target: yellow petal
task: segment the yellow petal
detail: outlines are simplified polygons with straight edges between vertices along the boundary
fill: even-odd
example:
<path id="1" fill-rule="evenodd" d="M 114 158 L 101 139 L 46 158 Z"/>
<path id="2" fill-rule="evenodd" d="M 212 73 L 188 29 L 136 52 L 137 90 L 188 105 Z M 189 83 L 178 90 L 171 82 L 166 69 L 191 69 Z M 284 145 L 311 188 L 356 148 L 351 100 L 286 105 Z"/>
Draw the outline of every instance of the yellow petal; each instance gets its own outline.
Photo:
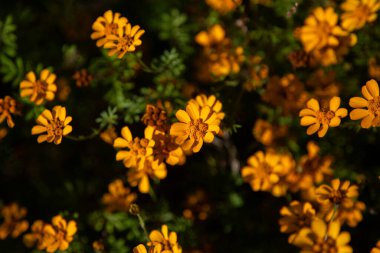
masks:
<path id="1" fill-rule="evenodd" d="M 176 112 L 176 116 L 178 120 L 185 123 L 189 123 L 191 120 L 188 114 L 183 110 L 179 110 Z"/>
<path id="2" fill-rule="evenodd" d="M 368 105 L 368 101 L 366 99 L 359 97 L 354 97 L 349 100 L 349 105 L 354 108 L 356 108 L 367 107 Z"/>
<path id="3" fill-rule="evenodd" d="M 318 123 L 316 123 L 312 125 L 307 128 L 307 134 L 310 135 L 311 135 L 318 131 L 320 127 L 320 124 Z"/>
<path id="4" fill-rule="evenodd" d="M 121 133 L 121 134 L 125 140 L 126 139 L 128 141 L 132 141 L 132 135 L 130 129 L 126 126 L 127 127 L 123 127 Z"/>
<path id="5" fill-rule="evenodd" d="M 378 97 L 379 95 L 379 87 L 377 82 L 373 79 L 372 79 L 366 83 L 366 86 L 368 90 L 372 96 L 373 97 Z"/>
<path id="6" fill-rule="evenodd" d="M 335 96 L 335 97 L 332 98 L 329 103 L 330 109 L 330 110 L 334 112 L 339 108 L 341 100 L 340 99 L 340 98 Z"/>
<path id="7" fill-rule="evenodd" d="M 363 118 L 367 116 L 368 114 L 369 116 L 369 111 L 365 109 L 355 109 L 350 112 L 350 116 L 351 120 L 358 120 Z"/>
<path id="8" fill-rule="evenodd" d="M 319 102 L 315 99 L 310 99 L 307 103 L 307 107 L 315 111 L 319 111 L 320 107 L 319 106 Z"/>
<path id="9" fill-rule="evenodd" d="M 303 126 L 308 126 L 317 122 L 316 118 L 312 116 L 305 116 L 301 118 L 300 124 Z"/>
<path id="10" fill-rule="evenodd" d="M 40 134 L 47 131 L 47 128 L 44 126 L 37 125 L 33 127 L 31 131 L 32 136 L 33 135 Z"/>

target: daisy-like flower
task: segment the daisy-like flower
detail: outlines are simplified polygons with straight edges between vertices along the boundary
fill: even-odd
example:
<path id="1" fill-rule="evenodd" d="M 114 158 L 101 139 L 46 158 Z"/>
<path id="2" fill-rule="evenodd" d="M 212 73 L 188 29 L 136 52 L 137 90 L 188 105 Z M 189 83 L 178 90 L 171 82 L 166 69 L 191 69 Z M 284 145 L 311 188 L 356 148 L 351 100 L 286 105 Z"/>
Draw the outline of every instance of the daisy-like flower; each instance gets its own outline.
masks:
<path id="1" fill-rule="evenodd" d="M 356 30 L 362 28 L 366 23 L 370 23 L 375 21 L 377 17 L 377 12 L 380 8 L 380 2 L 377 0 L 347 0 L 341 5 L 341 9 L 345 12 L 341 15 L 342 23 L 342 27 L 347 30 L 350 31 Z"/>
<path id="2" fill-rule="evenodd" d="M 102 198 L 102 203 L 106 206 L 106 210 L 110 212 L 119 211 L 128 211 L 131 204 L 136 201 L 137 197 L 136 193 L 132 193 L 130 189 L 125 187 L 122 181 L 123 180 L 117 179 L 109 184 L 108 189 L 109 189 L 109 193 L 104 194 Z"/>
<path id="3" fill-rule="evenodd" d="M 162 252 L 169 253 L 181 253 L 182 249 L 180 245 L 178 244 L 177 240 L 177 236 L 176 232 L 173 232 L 173 231 L 169 233 L 167 225 L 162 225 L 161 231 L 155 230 L 152 231 L 149 235 L 150 242 L 148 242 L 148 246 L 153 246 L 155 247 L 160 246 L 162 250 Z"/>
<path id="4" fill-rule="evenodd" d="M 43 134 L 38 136 L 37 140 L 38 144 L 46 141 L 50 143 L 53 142 L 57 145 L 61 143 L 62 137 L 67 135 L 72 132 L 72 126 L 68 125 L 72 121 L 72 117 L 66 115 L 66 108 L 61 106 L 54 106 L 52 111 L 45 109 L 38 117 L 36 121 L 38 125 L 34 126 L 31 131 L 31 135 Z"/>
<path id="5" fill-rule="evenodd" d="M 103 16 L 98 17 L 94 23 L 93 22 L 92 28 L 94 32 L 91 35 L 91 39 L 96 40 L 97 40 L 96 45 L 99 47 L 103 46 L 107 41 L 108 36 L 112 35 L 116 35 L 118 34 L 118 30 L 120 27 L 124 27 L 128 22 L 127 18 L 123 17 L 121 17 L 121 14 L 117 12 L 113 14 L 112 10 L 109 10 L 105 12 Z"/>
<path id="6" fill-rule="evenodd" d="M 11 128 L 13 128 L 15 124 L 14 123 L 12 118 L 12 114 L 19 114 L 19 113 L 17 106 L 17 101 L 9 96 L 5 96 L 4 98 L 0 99 L 0 123 L 1 123 L 5 120 L 7 121 L 7 125 Z"/>
<path id="7" fill-rule="evenodd" d="M 380 240 L 379 240 L 376 245 L 376 247 L 372 248 L 370 253 L 380 253 Z"/>
<path id="8" fill-rule="evenodd" d="M 170 135 L 175 136 L 175 142 L 180 145 L 181 145 L 185 152 L 190 150 L 195 153 L 199 152 L 203 144 L 203 142 L 210 143 L 213 141 L 215 134 L 219 132 L 220 128 L 219 127 L 220 121 L 217 117 L 216 113 L 212 112 L 209 106 L 205 106 L 201 108 L 193 103 L 189 103 L 186 107 L 186 111 L 182 110 L 178 110 L 176 114 L 177 119 L 181 122 L 174 123 L 171 127 L 170 131 Z"/>
<path id="9" fill-rule="evenodd" d="M 206 2 L 210 7 L 214 9 L 218 12 L 222 14 L 225 14 L 233 10 L 242 3 L 242 0 L 206 0 Z"/>
<path id="10" fill-rule="evenodd" d="M 23 238 L 23 241 L 26 246 L 30 248 L 36 245 L 37 249 L 40 250 L 42 250 L 47 247 L 46 246 L 43 239 L 44 235 L 44 227 L 45 225 L 43 221 L 41 220 L 36 220 L 31 227 L 31 233 L 25 234 Z"/>
<path id="11" fill-rule="evenodd" d="M 341 122 L 341 118 L 347 117 L 347 109 L 343 108 L 339 108 L 341 99 L 338 97 L 333 97 L 329 103 L 329 108 L 323 107 L 321 108 L 318 101 L 315 99 L 310 99 L 307 103 L 307 108 L 303 109 L 299 114 L 301 118 L 300 124 L 303 126 L 309 126 L 307 130 L 307 134 L 311 135 L 318 132 L 318 137 L 322 138 L 326 134 L 329 127 L 335 127 L 339 126 Z"/>
<path id="12" fill-rule="evenodd" d="M 362 119 L 361 124 L 361 128 L 370 128 L 371 126 L 375 127 L 380 125 L 380 104 L 379 87 L 377 82 L 373 78 L 362 87 L 361 91 L 364 97 L 365 98 L 359 97 L 354 97 L 350 99 L 349 104 L 351 107 L 355 109 L 350 112 L 350 116 L 351 120 L 357 120 Z"/>
<path id="13" fill-rule="evenodd" d="M 40 72 L 40 77 L 38 81 L 34 72 L 28 72 L 26 76 L 26 80 L 22 81 L 20 84 L 20 97 L 28 97 L 30 101 L 38 105 L 42 104 L 46 100 L 51 102 L 54 98 L 57 90 L 57 86 L 55 83 L 56 75 L 52 73 L 49 70 L 45 69 Z"/>
<path id="14" fill-rule="evenodd" d="M 133 168 L 129 171 L 127 175 L 129 184 L 133 187 L 138 186 L 139 191 L 142 193 L 148 193 L 150 189 L 150 185 L 149 178 L 156 179 L 163 179 L 167 176 L 167 172 L 166 168 L 165 163 L 160 163 L 157 161 L 153 161 L 153 157 L 149 157 L 149 159 L 146 159 L 142 168 Z"/>
<path id="15" fill-rule="evenodd" d="M 5 206 L 1 209 L 0 216 L 1 217 L 3 221 L 0 225 L 0 240 L 4 240 L 5 239 L 9 236 L 13 238 L 15 238 L 19 236 L 28 229 L 29 225 L 28 221 L 24 220 L 27 214 L 27 209 L 23 207 L 21 207 L 16 203 L 12 203 L 10 204 Z"/>
<path id="16" fill-rule="evenodd" d="M 226 113 L 222 112 L 222 104 L 219 100 L 218 101 L 214 95 L 208 96 L 202 94 L 197 96 L 196 95 L 195 99 L 191 99 L 189 102 L 189 103 L 193 103 L 197 105 L 201 108 L 206 106 L 210 107 L 211 111 L 212 111 L 217 114 L 216 115 L 217 117 L 220 121 L 224 119 Z"/>
<path id="17" fill-rule="evenodd" d="M 111 49 L 108 53 L 109 57 L 117 54 L 118 58 L 122 58 L 127 52 L 134 52 L 136 49 L 136 47 L 142 44 L 140 37 L 146 32 L 137 25 L 133 26 L 129 23 L 124 26 L 117 29 L 117 34 L 115 35 L 112 34 L 108 36 L 107 42 L 104 44 L 104 48 Z"/>
<path id="18" fill-rule="evenodd" d="M 153 139 L 154 128 L 149 126 L 145 128 L 144 134 L 145 138 L 141 138 L 137 137 L 133 138 L 130 130 L 127 126 L 122 128 L 121 133 L 122 137 L 116 138 L 113 145 L 115 148 L 122 149 L 126 148 L 129 150 L 121 150 L 117 152 L 116 157 L 116 161 L 123 161 L 125 167 L 130 168 L 136 168 L 140 169 L 144 168 L 146 159 L 152 156 L 155 143 Z"/>
<path id="19" fill-rule="evenodd" d="M 340 232 L 340 223 L 335 221 L 327 224 L 321 219 L 314 219 L 311 224 L 311 228 L 304 228 L 300 230 L 294 241 L 294 245 L 301 248 L 301 253 L 323 253 L 327 252 L 342 253 L 353 253 L 352 248 L 348 244 L 350 241 L 350 234 L 347 232 Z"/>
<path id="20" fill-rule="evenodd" d="M 353 208 L 355 198 L 358 197 L 358 186 L 354 185 L 351 185 L 349 181 L 340 182 L 340 179 L 335 179 L 331 181 L 331 186 L 324 184 L 318 187 L 316 191 L 317 200 L 321 205 L 322 212 L 327 216 L 331 218 L 334 212 L 334 209 L 337 205 L 338 210 L 346 208 Z"/>
<path id="21" fill-rule="evenodd" d="M 337 25 L 338 21 L 338 15 L 334 11 L 333 7 L 329 7 L 325 9 L 319 7 L 314 10 L 312 14 L 306 18 L 304 26 L 300 29 L 299 34 L 300 39 L 306 52 L 310 52 L 314 50 L 319 50 L 326 46 L 332 46 L 334 47 L 339 45 L 338 37 L 348 35 Z"/>
<path id="22" fill-rule="evenodd" d="M 297 201 L 292 201 L 289 206 L 283 207 L 281 208 L 280 213 L 282 217 L 279 221 L 280 227 L 280 231 L 283 233 L 291 234 L 288 239 L 289 243 L 293 242 L 299 230 L 306 227 L 310 227 L 311 221 L 315 218 L 316 212 L 312 205 L 309 202 L 301 203 Z"/>
<path id="23" fill-rule="evenodd" d="M 52 224 L 48 224 L 44 226 L 44 235 L 43 240 L 46 247 L 46 251 L 50 253 L 54 252 L 58 250 L 63 251 L 67 250 L 71 241 L 72 241 L 77 229 L 76 223 L 72 220 L 67 222 L 62 216 L 58 215 L 52 218 Z"/>
<path id="24" fill-rule="evenodd" d="M 271 151 L 265 153 L 261 151 L 255 152 L 255 154 L 248 158 L 248 165 L 242 168 L 241 174 L 243 178 L 243 180 L 251 185 L 253 191 L 266 191 L 271 192 L 275 196 L 281 196 L 285 195 L 288 188 L 287 182 L 285 182 L 285 178 L 294 168 L 294 160 L 288 155 L 278 154 Z"/>

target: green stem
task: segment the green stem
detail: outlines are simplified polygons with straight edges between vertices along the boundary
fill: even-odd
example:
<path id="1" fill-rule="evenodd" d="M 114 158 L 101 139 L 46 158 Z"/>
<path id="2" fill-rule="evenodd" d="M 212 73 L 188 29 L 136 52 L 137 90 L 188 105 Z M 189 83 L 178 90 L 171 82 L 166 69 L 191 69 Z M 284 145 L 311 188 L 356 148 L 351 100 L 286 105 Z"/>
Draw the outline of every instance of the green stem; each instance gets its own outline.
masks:
<path id="1" fill-rule="evenodd" d="M 139 214 L 137 214 L 138 220 L 139 220 L 139 224 L 143 231 L 148 241 L 150 241 L 149 238 L 145 225 L 145 223 L 141 215 Z"/>
<path id="2" fill-rule="evenodd" d="M 99 135 L 99 134 L 101 130 L 102 129 L 93 129 L 93 133 L 92 133 L 88 135 L 72 136 L 68 135 L 70 136 L 65 136 L 66 138 L 76 141 L 82 141 L 92 139 Z"/>

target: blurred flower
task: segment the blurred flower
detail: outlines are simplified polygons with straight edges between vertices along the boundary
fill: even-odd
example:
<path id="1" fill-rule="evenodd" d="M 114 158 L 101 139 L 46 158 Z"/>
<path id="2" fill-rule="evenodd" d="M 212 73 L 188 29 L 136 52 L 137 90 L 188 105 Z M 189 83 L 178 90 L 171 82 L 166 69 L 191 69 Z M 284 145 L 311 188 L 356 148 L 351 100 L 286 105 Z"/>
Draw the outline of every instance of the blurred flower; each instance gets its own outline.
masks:
<path id="1" fill-rule="evenodd" d="M 266 102 L 274 106 L 281 107 L 283 114 L 296 114 L 300 109 L 304 107 L 307 100 L 308 100 L 309 96 L 305 90 L 304 84 L 293 74 L 288 74 L 282 77 L 274 76 L 269 79 L 266 89 L 261 98 Z"/>
<path id="2" fill-rule="evenodd" d="M 359 97 L 354 97 L 350 99 L 349 104 L 351 107 L 355 109 L 350 112 L 350 116 L 351 120 L 357 120 L 362 119 L 361 123 L 361 127 L 364 128 L 376 127 L 380 125 L 380 104 L 379 87 L 377 82 L 373 79 L 366 83 L 366 85 L 362 86 L 361 92 L 365 98 Z M 368 109 L 362 109 L 366 107 Z"/>
<path id="3" fill-rule="evenodd" d="M 123 27 L 127 24 L 128 20 L 124 17 L 121 17 L 121 14 L 117 12 L 113 14 L 112 10 L 109 10 L 105 12 L 103 16 L 98 17 L 94 23 L 93 22 L 92 28 L 94 31 L 91 35 L 91 39 L 96 40 L 97 40 L 96 45 L 99 47 L 103 46 L 107 41 L 107 38 L 111 35 L 117 35 L 118 33 L 118 29 Z"/>
<path id="4" fill-rule="evenodd" d="M 205 220 L 207 219 L 211 210 L 211 206 L 207 198 L 207 196 L 204 190 L 197 189 L 194 193 L 189 194 L 186 199 L 185 205 L 185 209 L 183 211 L 183 215 L 186 219 L 195 220 L 193 219 Z"/>
<path id="5" fill-rule="evenodd" d="M 301 203 L 297 201 L 293 201 L 287 206 L 281 208 L 280 213 L 282 217 L 279 221 L 280 226 L 280 230 L 282 233 L 291 234 L 288 239 L 289 243 L 293 243 L 293 242 L 296 237 L 298 232 L 303 228 L 310 227 L 311 221 L 315 218 L 316 212 L 310 202 Z"/>
<path id="6" fill-rule="evenodd" d="M 162 252 L 167 253 L 181 253 L 182 249 L 180 245 L 178 244 L 177 240 L 177 236 L 176 232 L 173 232 L 173 231 L 169 233 L 167 225 L 162 225 L 161 232 L 157 230 L 153 230 L 149 235 L 150 242 L 148 242 L 148 246 L 152 246 L 157 247 L 162 249 Z"/>
<path id="7" fill-rule="evenodd" d="M 251 185 L 253 191 L 266 191 L 270 192 L 277 197 L 282 196 L 286 194 L 288 188 L 288 184 L 285 180 L 287 175 L 294 169 L 294 162 L 293 158 L 289 155 L 283 154 L 278 154 L 271 150 L 265 153 L 261 151 L 256 152 L 255 154 L 249 157 L 247 161 L 248 165 L 242 168 L 241 173 L 243 180 Z"/>
<path id="8" fill-rule="evenodd" d="M 165 132 L 170 128 L 170 126 L 168 122 L 168 118 L 167 113 L 165 110 L 155 106 L 151 104 L 147 104 L 146 106 L 145 113 L 142 117 L 142 121 L 146 126 L 150 126 L 160 131 Z"/>
<path id="9" fill-rule="evenodd" d="M 71 92 L 71 88 L 69 84 L 69 80 L 66 78 L 58 78 L 57 83 L 57 99 L 60 101 L 66 101 L 68 98 Z"/>
<path id="10" fill-rule="evenodd" d="M 24 235 L 23 240 L 24 244 L 28 247 L 30 248 L 34 246 L 36 246 L 38 250 L 42 250 L 47 247 L 44 240 L 44 227 L 45 225 L 43 221 L 41 220 L 36 220 L 31 227 L 31 233 L 28 233 Z"/>
<path id="11" fill-rule="evenodd" d="M 335 72 L 331 70 L 327 72 L 322 69 L 319 69 L 311 75 L 311 77 L 307 80 L 306 85 L 312 88 L 312 92 L 314 97 L 318 99 L 323 101 L 327 101 L 331 99 L 332 97 L 340 95 L 339 94 L 341 86 L 335 79 L 336 74 Z"/>
<path id="12" fill-rule="evenodd" d="M 4 96 L 6 97 L 0 99 L 0 124 L 6 119 L 8 127 L 12 128 L 16 125 L 15 124 L 13 121 L 11 114 L 20 114 L 18 107 L 17 101 L 11 97 L 9 96 Z"/>
<path id="13" fill-rule="evenodd" d="M 338 208 L 336 216 L 336 218 L 340 223 L 341 224 L 346 224 L 351 227 L 356 227 L 361 220 L 363 219 L 362 212 L 365 211 L 366 207 L 365 203 L 364 203 L 360 201 L 355 201 L 353 206 L 351 207 L 346 208 L 342 206 L 342 207 Z M 326 215 L 325 220 L 327 221 L 331 220 L 332 213 L 329 214 L 331 215 Z"/>
<path id="14" fill-rule="evenodd" d="M 269 72 L 269 67 L 265 64 L 261 64 L 262 58 L 259 56 L 253 56 L 248 60 L 249 64 L 249 67 L 248 72 L 249 70 L 249 75 L 248 80 L 244 83 L 244 87 L 247 91 L 251 91 L 255 90 L 263 85 L 267 80 Z"/>
<path id="15" fill-rule="evenodd" d="M 205 0 L 206 2 L 209 6 L 217 11 L 222 14 L 225 14 L 233 10 L 242 3 L 242 0 Z"/>
<path id="16" fill-rule="evenodd" d="M 308 154 L 301 157 L 298 163 L 297 168 L 294 174 L 290 176 L 289 181 L 293 182 L 292 189 L 294 191 L 302 190 L 306 190 L 313 186 L 318 184 L 324 181 L 328 178 L 332 176 L 332 171 L 330 167 L 333 160 L 332 156 L 324 156 L 322 157 L 318 155 L 320 149 L 318 145 L 314 142 L 311 141 L 307 143 L 307 148 Z"/>
<path id="17" fill-rule="evenodd" d="M 376 80 L 380 80 L 380 66 L 377 62 L 375 58 L 370 58 L 368 64 L 369 64 L 368 71 L 370 77 L 376 79 Z"/>
<path id="18" fill-rule="evenodd" d="M 140 26 L 136 25 L 132 27 L 130 23 L 128 23 L 123 27 L 118 27 L 116 35 L 112 34 L 108 36 L 107 41 L 103 47 L 111 50 L 107 53 L 110 56 L 117 54 L 118 58 L 122 58 L 127 52 L 134 52 L 137 46 L 142 44 L 140 38 L 145 32 L 145 30 L 140 29 Z"/>
<path id="19" fill-rule="evenodd" d="M 82 69 L 80 70 L 75 72 L 73 76 L 72 77 L 76 82 L 76 86 L 80 88 L 81 87 L 86 87 L 90 85 L 93 79 L 93 77 L 86 69 Z"/>
<path id="20" fill-rule="evenodd" d="M 215 47 L 225 42 L 226 36 L 225 32 L 222 26 L 218 24 L 212 26 L 206 31 L 202 31 L 197 34 L 195 38 L 195 41 L 200 45 L 204 47 Z"/>
<path id="21" fill-rule="evenodd" d="M 136 193 L 132 193 L 130 189 L 125 187 L 122 181 L 123 180 L 118 179 L 110 183 L 108 187 L 109 193 L 104 194 L 102 198 L 102 203 L 106 206 L 106 210 L 110 212 L 119 211 L 128 211 L 131 204 L 136 201 L 137 197 Z"/>
<path id="22" fill-rule="evenodd" d="M 286 136 L 288 131 L 288 127 L 286 126 L 280 126 L 274 125 L 267 121 L 266 120 L 258 119 L 258 121 L 257 119 L 253 128 L 253 134 L 256 140 L 266 146 L 270 146 L 274 145 L 277 140 L 281 138 Z"/>
<path id="23" fill-rule="evenodd" d="M 116 160 L 118 161 L 122 160 L 126 168 L 136 168 L 140 169 L 144 168 L 145 161 L 153 154 L 153 147 L 155 143 L 153 139 L 154 128 L 150 127 L 146 127 L 144 133 L 146 138 L 141 138 L 137 137 L 133 138 L 130 130 L 127 126 L 122 128 L 121 134 L 122 136 L 115 139 L 113 146 L 118 149 L 122 148 L 126 148 L 129 150 L 121 150 L 117 152 L 116 156 Z"/>
<path id="24" fill-rule="evenodd" d="M 356 30 L 362 28 L 366 23 L 370 23 L 375 21 L 377 17 L 377 12 L 380 8 L 380 2 L 377 0 L 347 0 L 341 5 L 341 9 L 345 12 L 341 16 L 342 23 L 342 27 L 347 30 L 350 31 Z"/>
<path id="25" fill-rule="evenodd" d="M 301 248 L 301 252 L 308 253 L 320 253 L 324 252 L 345 253 L 352 253 L 352 248 L 348 244 L 351 238 L 349 232 L 340 232 L 340 223 L 335 221 L 327 224 L 322 220 L 316 219 L 312 221 L 310 228 L 304 228 L 300 230 L 294 241 L 294 245 Z"/>
<path id="26" fill-rule="evenodd" d="M 309 126 L 307 130 L 307 134 L 311 135 L 318 132 L 318 137 L 322 138 L 326 134 L 329 127 L 336 127 L 340 125 L 341 119 L 347 116 L 347 109 L 343 108 L 339 108 L 340 104 L 340 97 L 333 97 L 329 103 L 329 107 L 320 107 L 319 102 L 315 99 L 310 99 L 307 103 L 307 108 L 300 111 L 299 115 L 301 118 L 300 124 L 303 126 Z"/>
<path id="27" fill-rule="evenodd" d="M 45 100 L 50 101 L 54 99 L 57 89 L 57 85 L 54 83 L 57 76 L 49 71 L 49 70 L 45 69 L 40 72 L 40 79 L 36 80 L 36 75 L 31 71 L 26 74 L 26 79 L 20 83 L 20 97 L 29 97 L 29 100 L 37 105 L 42 104 Z"/>
<path id="28" fill-rule="evenodd" d="M 109 128 L 108 128 L 104 131 L 99 134 L 101 135 L 99 135 L 102 140 L 108 144 L 113 145 L 114 142 L 117 137 L 118 137 L 114 126 L 113 126 Z"/>
<path id="29" fill-rule="evenodd" d="M 127 175 L 129 184 L 133 187 L 138 186 L 139 191 L 142 193 L 148 193 L 150 189 L 150 187 L 149 178 L 156 179 L 162 179 L 166 178 L 167 174 L 167 172 L 166 167 L 164 163 L 158 163 L 158 161 L 153 161 L 153 157 L 149 157 L 144 163 L 144 167 L 140 168 L 132 168 L 129 170 Z"/>
<path id="30" fill-rule="evenodd" d="M 103 252 L 105 248 L 104 243 L 102 241 L 98 240 L 97 240 L 92 243 L 92 247 L 96 253 L 101 252 Z"/>
<path id="31" fill-rule="evenodd" d="M 67 135 L 72 132 L 72 127 L 68 124 L 72 121 L 72 117 L 66 115 L 66 108 L 61 106 L 54 106 L 52 111 L 45 109 L 38 117 L 36 121 L 37 125 L 32 128 L 31 133 L 32 135 L 43 134 L 43 135 L 38 136 L 37 140 L 38 144 L 46 141 L 50 143 L 54 141 L 56 145 L 60 144 L 62 140 L 62 137 Z"/>
<path id="32" fill-rule="evenodd" d="M 294 69 L 299 68 L 308 67 L 310 64 L 310 55 L 303 50 L 297 50 L 299 51 L 295 51 L 291 52 L 288 56 L 288 59 L 292 65 Z"/>
<path id="33" fill-rule="evenodd" d="M 63 251 L 67 250 L 71 241 L 77 230 L 76 222 L 72 220 L 67 222 L 62 216 L 58 215 L 52 218 L 52 224 L 46 224 L 44 227 L 44 233 L 43 242 L 46 246 L 46 251 L 50 253 L 54 252 L 58 250 Z"/>
<path id="34" fill-rule="evenodd" d="M 0 130 L 0 140 L 1 140 L 6 137 L 6 136 L 8 133 L 8 132 L 7 128 L 3 127 L 1 127 Z"/>
<path id="35" fill-rule="evenodd" d="M 2 207 L 1 210 L 1 217 L 3 221 L 0 225 L 0 240 L 4 240 L 5 239 L 9 236 L 10 237 L 15 238 L 19 236 L 28 229 L 29 225 L 28 220 L 27 222 L 24 218 L 26 217 L 27 213 L 27 209 L 23 207 L 21 207 L 16 203 L 12 203 L 10 204 Z"/>
<path id="36" fill-rule="evenodd" d="M 370 253 L 380 253 L 380 240 L 379 240 L 374 248 L 373 247 Z"/>
<path id="37" fill-rule="evenodd" d="M 341 182 L 340 179 L 335 179 L 331 181 L 331 186 L 324 184 L 318 187 L 316 191 L 317 200 L 321 205 L 322 212 L 326 214 L 330 219 L 338 209 L 347 208 L 352 208 L 354 204 L 354 200 L 358 195 L 358 187 L 355 185 L 350 185 L 350 182 L 348 181 Z"/>
<path id="38" fill-rule="evenodd" d="M 186 111 L 182 110 L 178 110 L 176 114 L 177 119 L 181 122 L 173 123 L 170 130 L 170 135 L 175 136 L 175 142 L 181 146 L 185 151 L 191 150 L 195 153 L 199 152 L 203 144 L 203 142 L 210 143 L 213 141 L 215 134 L 219 132 L 220 128 L 219 127 L 220 121 L 217 117 L 217 114 L 212 111 L 209 106 L 204 106 L 200 108 L 193 103 L 189 103 L 186 107 Z"/>

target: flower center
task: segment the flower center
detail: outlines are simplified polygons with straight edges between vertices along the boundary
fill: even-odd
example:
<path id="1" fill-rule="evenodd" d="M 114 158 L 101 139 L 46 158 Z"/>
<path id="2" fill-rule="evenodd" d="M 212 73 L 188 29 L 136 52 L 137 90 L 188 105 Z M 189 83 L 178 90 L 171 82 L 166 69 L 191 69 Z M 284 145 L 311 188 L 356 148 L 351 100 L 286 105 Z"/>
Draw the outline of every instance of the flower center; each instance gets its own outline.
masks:
<path id="1" fill-rule="evenodd" d="M 380 116 L 380 96 L 378 96 L 373 99 L 368 101 L 369 105 L 368 106 L 369 110 L 373 115 L 377 117 L 378 116 Z"/>
<path id="2" fill-rule="evenodd" d="M 140 139 L 139 137 L 135 137 L 129 148 L 130 148 L 131 152 L 136 156 L 145 156 L 146 154 L 146 148 L 148 147 L 149 141 L 149 140 L 144 138 Z"/>
<path id="3" fill-rule="evenodd" d="M 47 86 L 48 86 L 46 82 L 39 80 L 37 80 L 35 84 L 35 90 L 38 95 L 38 97 L 40 97 L 44 98 L 46 95 L 47 90 Z"/>
<path id="4" fill-rule="evenodd" d="M 118 24 L 109 24 L 105 26 L 105 34 L 106 36 L 111 35 L 115 35 L 117 34 Z"/>
<path id="5" fill-rule="evenodd" d="M 333 239 L 329 237 L 325 238 L 321 238 L 312 248 L 313 252 L 324 253 L 337 253 L 338 251 L 336 247 L 336 241 Z"/>
<path id="6" fill-rule="evenodd" d="M 208 124 L 204 123 L 202 119 L 198 119 L 194 121 L 191 121 L 189 124 L 188 133 L 190 137 L 191 138 L 196 140 L 197 141 L 198 141 L 204 137 L 207 132 L 208 128 Z"/>
<path id="7" fill-rule="evenodd" d="M 134 41 L 132 37 L 128 35 L 123 36 L 125 37 L 119 38 L 117 46 L 117 50 L 120 51 L 124 52 L 128 51 L 130 47 L 133 43 Z"/>
<path id="8" fill-rule="evenodd" d="M 365 22 L 370 15 L 371 14 L 371 10 L 369 9 L 367 5 L 359 5 L 361 6 L 357 7 L 353 15 L 354 16 L 359 20 L 359 23 Z"/>
<path id="9" fill-rule="evenodd" d="M 324 125 L 326 124 L 328 125 L 330 123 L 331 119 L 335 117 L 335 113 L 333 111 L 329 110 L 325 109 L 327 108 L 322 108 L 321 110 L 317 111 L 316 116 L 317 119 L 319 123 Z"/>
<path id="10" fill-rule="evenodd" d="M 317 33 L 320 40 L 325 42 L 323 46 L 327 43 L 327 39 L 331 32 L 331 27 L 327 22 L 323 22 L 317 27 L 316 32 Z"/>
<path id="11" fill-rule="evenodd" d="M 58 118 L 50 121 L 50 123 L 47 127 L 47 131 L 48 135 L 53 136 L 62 136 L 63 134 L 64 122 L 60 120 Z"/>

